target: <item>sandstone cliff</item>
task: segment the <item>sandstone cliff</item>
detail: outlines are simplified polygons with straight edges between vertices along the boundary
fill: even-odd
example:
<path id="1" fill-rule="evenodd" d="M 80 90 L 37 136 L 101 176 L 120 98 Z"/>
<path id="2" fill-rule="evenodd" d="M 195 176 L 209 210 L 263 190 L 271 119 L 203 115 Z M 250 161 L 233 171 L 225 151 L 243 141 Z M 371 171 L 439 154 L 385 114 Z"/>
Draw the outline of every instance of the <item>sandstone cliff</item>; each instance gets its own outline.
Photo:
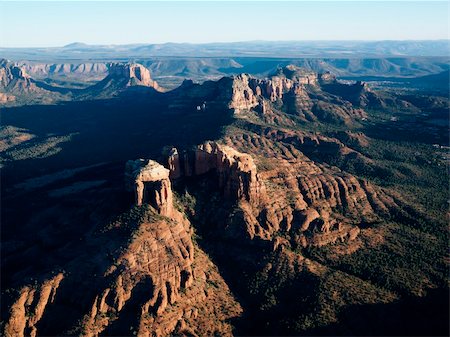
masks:
<path id="1" fill-rule="evenodd" d="M 99 245 L 94 255 L 83 253 L 64 267 L 66 271 L 34 285 L 27 285 L 22 288 L 10 309 L 10 315 L 4 327 L 4 333 L 6 337 L 47 335 L 56 331 L 60 334 L 75 334 L 83 336 L 115 335 L 166 336 L 171 334 L 197 336 L 218 334 L 231 337 L 232 329 L 227 320 L 240 314 L 242 309 L 231 294 L 226 284 L 211 261 L 192 241 L 193 232 L 190 223 L 182 213 L 173 206 L 173 197 L 169 179 L 169 170 L 151 160 L 137 160 L 127 162 L 125 178 L 127 188 L 135 192 L 137 203 L 143 205 L 128 215 L 122 216 L 89 238 L 90 244 Z M 79 318 L 75 325 L 62 325 L 63 330 L 55 330 L 54 325 L 45 325 L 42 321 L 48 322 L 59 308 L 63 308 L 69 304 Z M 92 260 L 89 270 L 76 270 L 85 258 Z M 126 239 L 123 245 L 116 247 L 115 241 Z M 97 277 L 98 270 L 104 270 Z"/>
<path id="2" fill-rule="evenodd" d="M 107 65 L 108 71 L 107 76 L 97 83 L 77 92 L 76 97 L 81 100 L 87 99 L 110 98 L 121 94 L 130 90 L 137 91 L 147 91 L 150 89 L 157 91 L 164 91 L 164 89 L 159 86 L 157 82 L 152 79 L 149 70 L 140 64 L 132 63 L 111 63 Z"/>
<path id="3" fill-rule="evenodd" d="M 233 200 L 244 200 L 257 207 L 265 197 L 265 188 L 257 172 L 256 166 L 251 156 L 237 151 L 230 147 L 213 142 L 206 142 L 201 144 L 191 152 L 185 152 L 183 155 L 183 166 L 180 162 L 180 157 L 177 150 L 173 149 L 167 160 L 169 168 L 171 169 L 171 176 L 175 179 L 185 176 L 199 176 L 212 171 L 217 179 L 218 186 L 226 199 Z"/>
<path id="4" fill-rule="evenodd" d="M 60 283 L 64 278 L 64 274 L 60 273 L 54 277 L 45 281 L 38 287 L 27 286 L 21 289 L 18 299 L 16 301 L 11 307 L 10 311 L 11 315 L 5 326 L 5 336 L 10 337 L 17 337 L 28 336 L 35 337 L 38 331 L 37 330 L 36 325 L 42 317 L 45 311 L 46 306 L 53 302 Z"/>
<path id="5" fill-rule="evenodd" d="M 340 83 L 330 74 L 317 74 L 291 65 L 280 69 L 272 76 L 265 79 L 258 79 L 246 74 L 234 76 L 232 81 L 229 108 L 233 109 L 236 114 L 241 114 L 253 110 L 262 114 L 264 120 L 275 124 L 283 119 L 287 122 L 280 110 L 300 117 L 306 122 L 314 121 L 352 124 L 354 120 L 359 120 L 368 116 L 360 107 L 375 103 L 375 97 L 364 84 L 349 85 Z M 335 87 L 340 90 L 330 90 Z M 371 98 L 366 98 L 369 93 Z M 364 89 L 355 89 L 360 87 Z"/>
<path id="6" fill-rule="evenodd" d="M 2 59 L 0 62 L 0 90 L 4 92 L 3 96 L 3 100 L 5 101 L 13 100 L 12 95 L 17 95 L 25 94 L 33 92 L 39 90 L 36 86 L 32 81 L 30 77 L 26 72 L 24 68 L 16 65 L 8 60 Z M 8 95 L 9 92 L 11 95 Z"/>
<path id="7" fill-rule="evenodd" d="M 67 77 L 80 75 L 86 76 L 89 78 L 94 78 L 103 77 L 107 74 L 108 70 L 108 64 L 104 63 L 53 63 L 23 62 L 21 64 L 30 75 L 37 78 L 43 78 L 56 75 L 62 75 Z"/>
<path id="8" fill-rule="evenodd" d="M 0 104 L 13 105 L 35 103 L 52 103 L 62 99 L 64 94 L 68 94 L 70 91 L 63 89 L 53 88 L 35 80 L 26 72 L 25 67 L 4 59 L 0 60 Z"/>
<path id="9" fill-rule="evenodd" d="M 225 139 L 225 144 L 244 149 L 253 149 L 252 152 L 258 154 L 257 163 L 264 171 L 258 173 L 259 178 L 266 186 L 266 197 L 260 209 L 243 205 L 245 219 L 250 236 L 259 236 L 269 239 L 277 232 L 288 234 L 295 244 L 308 245 L 321 245 L 336 240 L 343 235 L 353 239 L 357 232 L 357 228 L 360 223 L 373 221 L 387 214 L 398 206 L 392 197 L 365 181 L 331 167 L 313 162 L 295 147 L 302 148 L 302 144 L 294 142 L 290 144 L 272 140 L 269 132 L 265 137 L 250 135 L 234 136 Z"/>
<path id="10" fill-rule="evenodd" d="M 101 82 L 113 81 L 116 85 L 120 85 L 124 87 L 135 86 L 144 86 L 153 88 L 156 90 L 160 90 L 158 83 L 151 78 L 149 70 L 140 64 L 131 63 L 113 63 L 109 65 L 108 76 Z"/>
<path id="11" fill-rule="evenodd" d="M 171 186 L 169 178 L 169 170 L 156 162 L 151 160 L 141 160 L 129 161 L 127 162 L 125 172 L 125 181 L 127 189 L 135 193 L 136 204 L 140 206 L 144 203 L 151 204 L 159 214 L 170 217 L 172 215 L 173 207 L 173 202 Z"/>
<path id="12" fill-rule="evenodd" d="M 226 139 L 226 144 L 247 148 L 257 143 L 257 150 L 263 155 L 257 157 L 257 162 L 263 162 L 271 168 L 259 173 L 253 157 L 237 151 L 232 147 L 210 142 L 199 145 L 196 149 L 180 154 L 173 148 L 167 160 L 173 180 L 191 176 L 201 176 L 211 171 L 224 197 L 236 203 L 241 210 L 234 215 L 242 220 L 230 219 L 228 224 L 223 224 L 232 236 L 245 234 L 249 239 L 258 238 L 271 242 L 275 236 L 282 234 L 290 236 L 290 244 L 303 246 L 314 245 L 319 246 L 339 240 L 348 239 L 352 240 L 357 236 L 359 223 L 374 221 L 380 215 L 389 213 L 389 207 L 397 207 L 392 199 L 366 182 L 344 173 L 315 164 L 292 146 L 284 148 L 282 156 L 278 155 L 270 138 L 249 137 L 245 135 L 240 139 L 232 138 Z"/>

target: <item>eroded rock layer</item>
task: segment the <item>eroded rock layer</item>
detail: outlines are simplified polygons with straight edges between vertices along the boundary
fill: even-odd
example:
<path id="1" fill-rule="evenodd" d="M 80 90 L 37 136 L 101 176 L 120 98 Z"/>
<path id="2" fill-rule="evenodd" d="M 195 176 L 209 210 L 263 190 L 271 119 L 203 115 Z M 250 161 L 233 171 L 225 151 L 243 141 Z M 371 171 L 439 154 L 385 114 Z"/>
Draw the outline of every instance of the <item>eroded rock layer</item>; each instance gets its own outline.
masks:
<path id="1" fill-rule="evenodd" d="M 319 74 L 293 66 L 288 66 L 278 70 L 276 74 L 266 79 L 258 79 L 246 74 L 243 74 L 233 77 L 231 96 L 229 106 L 237 115 L 250 110 L 254 110 L 261 113 L 267 121 L 278 124 L 283 117 L 279 115 L 275 116 L 280 109 L 291 114 L 297 115 L 305 121 L 333 122 L 351 124 L 355 120 L 366 118 L 366 114 L 362 107 L 372 104 L 379 104 L 376 95 L 371 92 L 365 84 L 359 83 L 352 85 L 343 84 L 337 81 L 335 77 L 328 73 Z"/>
<path id="2" fill-rule="evenodd" d="M 201 176 L 209 172 L 213 172 L 224 197 L 235 202 L 241 211 L 234 215 L 240 219 L 229 220 L 232 225 L 224 224 L 237 238 L 243 234 L 250 239 L 257 237 L 271 242 L 274 237 L 283 233 L 290 236 L 291 244 L 305 247 L 311 245 L 320 246 L 339 240 L 354 239 L 359 233 L 358 224 L 375 220 L 381 215 L 388 214 L 390 208 L 397 207 L 394 200 L 365 181 L 331 168 L 318 165 L 306 157 L 292 145 L 286 145 L 282 152 L 282 156 L 278 155 L 270 134 L 263 138 L 252 135 L 226 139 L 226 143 L 245 148 L 256 145 L 259 151 L 265 156 L 257 157 L 257 163 L 250 155 L 239 152 L 232 147 L 209 142 L 200 145 L 193 151 L 180 154 L 173 148 L 168 158 L 168 164 L 173 178 L 179 179 L 185 176 Z M 258 172 L 258 163 L 264 168 L 264 172 Z"/>
<path id="3" fill-rule="evenodd" d="M 123 83 L 126 86 L 144 86 L 151 87 L 157 90 L 159 89 L 157 82 L 152 79 L 150 75 L 150 71 L 141 64 L 131 63 L 114 63 L 109 65 L 108 76 L 107 78 L 112 78 L 127 81 Z"/>
<path id="4" fill-rule="evenodd" d="M 129 191 L 134 192 L 136 204 L 139 206 L 145 203 L 147 203 L 153 206 L 159 214 L 166 216 L 172 216 L 173 206 L 173 200 L 171 186 L 169 178 L 169 170 L 165 168 L 156 161 L 139 159 L 134 161 L 128 161 L 126 165 L 125 174 L 125 179 L 126 187 Z"/>
<path id="5" fill-rule="evenodd" d="M 53 313 L 68 303 L 77 311 L 78 318 L 76 325 L 66 325 L 58 334 L 75 334 L 83 336 L 116 335 L 165 336 L 172 334 L 197 336 L 218 334 L 228 336 L 233 332 L 227 320 L 240 314 L 241 310 L 216 268 L 205 254 L 193 245 L 191 225 L 184 215 L 173 206 L 172 192 L 169 179 L 169 171 L 154 161 L 137 160 L 128 162 L 126 168 L 126 180 L 128 188 L 136 192 L 136 202 L 143 205 L 138 208 L 138 217 L 123 217 L 114 222 L 91 239 L 95 242 L 104 241 L 92 258 L 92 268 L 105 271 L 89 281 L 82 278 L 83 271 L 74 270 L 81 260 L 89 256 L 81 256 L 67 265 L 67 274 L 75 273 L 76 280 L 64 280 L 64 272 L 35 285 L 27 285 L 22 288 L 12 306 L 4 330 L 6 336 L 39 336 L 54 330 L 53 326 L 46 326 L 40 331 L 41 320 L 49 319 L 47 312 Z M 81 294 L 86 289 L 90 289 L 78 304 L 72 292 L 76 283 Z M 115 248 L 114 240 L 119 240 L 124 236 L 129 238 L 124 244 Z M 72 291 L 58 290 L 60 284 Z M 108 259 L 115 255 L 113 262 Z M 91 282 L 97 283 L 93 289 Z"/>
<path id="6" fill-rule="evenodd" d="M 33 82 L 30 77 L 26 72 L 24 68 L 17 65 L 4 59 L 0 59 L 0 102 L 7 103 L 15 100 L 15 96 L 33 93 L 37 93 L 39 89 Z"/>

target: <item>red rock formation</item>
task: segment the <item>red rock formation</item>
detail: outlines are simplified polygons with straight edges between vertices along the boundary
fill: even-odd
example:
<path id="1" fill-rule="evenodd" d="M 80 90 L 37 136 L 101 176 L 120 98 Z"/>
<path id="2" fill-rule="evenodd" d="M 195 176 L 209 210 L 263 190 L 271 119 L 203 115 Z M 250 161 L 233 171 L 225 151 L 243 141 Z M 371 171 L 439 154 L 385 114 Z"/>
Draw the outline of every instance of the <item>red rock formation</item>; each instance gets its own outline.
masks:
<path id="1" fill-rule="evenodd" d="M 352 103 L 358 106 L 366 106 L 369 98 L 363 97 L 364 104 L 359 104 L 363 101 L 358 98 L 359 93 L 354 94 L 354 90 L 368 92 L 363 85 L 362 90 L 358 89 L 360 84 L 350 85 L 339 83 L 334 76 L 328 73 L 318 75 L 318 74 L 290 65 L 279 70 L 276 74 L 266 79 L 258 79 L 245 74 L 232 77 L 230 100 L 228 105 L 237 115 L 247 111 L 254 110 L 268 116 L 264 120 L 273 124 L 287 123 L 292 122 L 287 120 L 282 114 L 277 114 L 272 103 L 282 104 L 288 113 L 297 115 L 306 121 L 320 121 L 350 124 L 356 119 L 367 117 L 365 112 L 359 108 L 355 108 Z M 323 86 L 332 93 L 339 96 L 331 96 L 328 92 L 324 91 Z M 320 99 L 311 98 L 320 95 Z"/>
<path id="2" fill-rule="evenodd" d="M 182 170 L 180 166 L 180 159 L 179 154 L 177 149 L 172 147 L 173 148 L 167 149 L 166 150 L 162 152 L 167 156 L 168 168 L 170 172 L 170 173 L 169 177 L 172 179 L 176 179 L 180 178 L 182 174 Z"/>
<path id="3" fill-rule="evenodd" d="M 54 64 L 33 62 L 21 62 L 20 64 L 24 67 L 27 73 L 36 78 L 42 78 L 50 76 L 58 75 L 62 75 L 68 77 L 80 75 L 89 76 L 89 78 L 93 78 L 104 77 L 108 71 L 108 67 L 106 63 L 89 63 L 91 62 L 83 63 L 58 63 Z"/>
<path id="4" fill-rule="evenodd" d="M 114 224 L 113 228 L 134 226 L 129 240 L 103 275 L 105 281 L 100 283 L 101 287 L 94 290 L 96 294 L 89 309 L 84 313 L 77 327 L 68 327 L 82 336 L 97 336 L 102 333 L 115 334 L 114 322 L 120 319 L 123 312 L 130 309 L 130 303 L 140 303 L 133 313 L 138 318 L 137 323 L 129 333 L 140 336 L 195 335 L 210 335 L 216 332 L 228 337 L 232 335 L 231 327 L 227 320 L 240 314 L 242 310 L 231 294 L 226 284 L 208 257 L 200 249 L 195 248 L 191 238 L 193 233 L 189 222 L 183 214 L 173 207 L 168 170 L 152 160 L 137 160 L 128 162 L 126 166 L 126 176 L 127 188 L 135 191 L 138 204 L 150 204 L 150 209 L 135 225 L 133 220 L 119 220 Z M 48 307 L 53 305 L 59 283 L 63 280 L 63 273 L 44 282 L 39 287 L 25 286 L 11 308 L 11 314 L 5 326 L 5 335 L 11 337 L 37 334 L 36 324 L 45 314 Z M 103 263 L 108 248 L 101 245 L 97 256 L 91 256 L 92 263 Z M 212 288 L 208 287 L 208 281 L 216 285 Z M 153 209 L 164 217 L 153 214 Z M 76 260 L 71 265 L 78 265 Z M 64 299 L 58 302 L 66 303 Z"/>
<path id="5" fill-rule="evenodd" d="M 290 91 L 299 92 L 299 86 L 300 82 L 295 82 L 285 77 L 274 76 L 269 79 L 257 79 L 244 74 L 233 77 L 232 90 L 232 95 L 229 107 L 235 110 L 236 113 L 254 108 L 262 103 L 264 99 L 274 102 L 278 99 L 282 99 L 284 94 Z"/>
<path id="6" fill-rule="evenodd" d="M 223 192 L 225 197 L 234 200 L 245 200 L 249 202 L 253 205 L 258 205 L 265 197 L 265 188 L 257 173 L 256 166 L 251 156 L 237 151 L 230 147 L 213 142 L 206 142 L 195 149 L 191 161 L 189 154 L 185 154 L 185 163 L 183 172 L 179 174 L 172 174 L 177 177 L 197 175 L 201 175 L 211 171 L 215 171 L 219 187 Z M 169 156 L 168 160 L 170 168 L 177 170 L 181 166 L 179 162 L 179 156 Z"/>
<path id="7" fill-rule="evenodd" d="M 141 159 L 133 161 L 128 161 L 126 165 L 125 174 L 126 188 L 135 193 L 135 201 L 138 206 L 147 203 L 154 207 L 159 214 L 167 216 L 171 216 L 173 211 L 173 199 L 169 175 L 170 171 L 154 161 Z"/>
<path id="8" fill-rule="evenodd" d="M 125 63 L 127 64 L 117 63 L 112 63 L 109 67 L 109 77 L 123 79 L 128 79 L 124 86 L 136 86 L 134 85 L 151 87 L 157 90 L 161 89 L 158 84 L 158 83 L 151 78 L 149 70 L 142 65 L 134 63 L 133 64 Z"/>
<path id="9" fill-rule="evenodd" d="M 37 334 L 36 324 L 40 321 L 48 304 L 53 302 L 60 283 L 64 277 L 64 276 L 61 272 L 51 279 L 45 281 L 38 287 L 27 286 L 21 289 L 19 297 L 11 307 L 9 320 L 5 324 L 4 332 L 6 337 L 17 337 L 28 336 L 35 337 Z"/>
<path id="10" fill-rule="evenodd" d="M 252 151 L 256 156 L 256 163 L 265 169 L 257 174 L 259 182 L 264 186 L 265 196 L 256 207 L 243 199 L 239 201 L 247 234 L 251 238 L 257 237 L 267 240 L 272 240 L 277 232 L 291 237 L 291 242 L 302 246 L 327 244 L 339 240 L 353 240 L 359 233 L 358 225 L 362 222 L 372 222 L 389 213 L 390 209 L 398 207 L 392 198 L 387 195 L 381 190 L 364 181 L 335 169 L 312 162 L 293 146 L 279 141 L 275 134 L 267 133 L 265 138 L 254 135 L 237 135 L 229 139 L 225 139 L 226 144 L 240 149 Z M 342 151 L 338 145 L 333 151 Z M 295 144 L 299 147 L 303 146 L 300 142 Z M 322 142 L 319 136 L 315 141 Z"/>
<path id="11" fill-rule="evenodd" d="M 30 76 L 26 72 L 24 68 L 19 66 L 4 59 L 0 60 L 0 90 L 10 93 L 22 94 L 35 91 L 38 89 L 34 83 L 32 82 Z"/>
<path id="12" fill-rule="evenodd" d="M 194 249 L 191 239 L 191 232 L 188 221 L 179 221 L 169 224 L 165 219 L 157 222 L 140 224 L 138 231 L 124 252 L 118 258 L 115 264 L 106 272 L 105 277 L 112 279 L 111 286 L 100 291 L 93 304 L 90 313 L 86 315 L 83 324 L 86 332 L 84 336 L 95 336 L 106 328 L 110 322 L 109 316 L 119 316 L 126 303 L 130 300 L 133 290 L 141 284 L 145 284 L 147 289 L 147 298 L 139 298 L 143 304 L 141 313 L 135 314 L 145 316 L 150 314 L 161 315 L 168 305 L 172 305 L 179 299 L 181 290 L 190 287 L 194 281 L 191 266 L 194 259 Z"/>

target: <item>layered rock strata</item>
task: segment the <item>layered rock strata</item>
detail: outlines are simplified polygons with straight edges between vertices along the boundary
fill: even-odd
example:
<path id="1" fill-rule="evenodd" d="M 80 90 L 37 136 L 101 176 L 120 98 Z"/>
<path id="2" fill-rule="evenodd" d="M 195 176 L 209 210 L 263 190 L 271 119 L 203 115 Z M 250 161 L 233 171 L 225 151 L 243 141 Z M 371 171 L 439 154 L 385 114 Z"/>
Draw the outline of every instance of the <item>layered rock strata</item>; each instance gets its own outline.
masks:
<path id="1" fill-rule="evenodd" d="M 250 155 L 239 152 L 232 147 L 212 142 L 206 142 L 190 152 L 180 153 L 172 148 L 167 160 L 171 178 L 176 179 L 192 176 L 201 176 L 212 171 L 225 198 L 235 201 L 241 210 L 237 215 L 243 219 L 236 221 L 230 220 L 236 226 L 242 227 L 232 229 L 237 233 L 245 232 L 247 237 L 251 239 L 256 237 L 271 241 L 278 232 L 290 235 L 293 244 L 305 247 L 311 245 L 319 246 L 339 240 L 352 240 L 359 234 L 358 223 L 365 221 L 373 221 L 380 214 L 389 213 L 389 207 L 396 204 L 392 200 L 366 182 L 349 175 L 318 166 L 293 148 L 285 149 L 282 153 L 293 151 L 288 162 L 283 158 L 264 159 L 272 168 L 259 174 L 254 159 Z M 260 150 L 266 148 L 269 143 L 261 143 Z M 251 145 L 256 141 L 247 138 Z M 229 229 L 233 226 L 224 225 Z"/>
<path id="2" fill-rule="evenodd" d="M 79 311 L 80 317 L 76 326 L 66 326 L 66 330 L 58 333 L 94 337 L 102 334 L 111 335 L 166 336 L 171 334 L 196 336 L 218 334 L 231 337 L 232 329 L 227 320 L 239 315 L 242 310 L 213 264 L 201 250 L 195 247 L 191 238 L 193 233 L 189 222 L 184 215 L 173 206 L 172 193 L 169 177 L 169 170 L 152 160 L 137 160 L 126 163 L 126 187 L 135 192 L 139 213 L 137 218 L 132 213 L 112 223 L 104 237 L 91 237 L 87 245 L 102 242 L 94 256 L 82 255 L 67 265 L 67 272 L 71 277 L 65 278 L 65 273 L 61 273 L 38 284 L 24 286 L 12 306 L 4 330 L 6 337 L 42 335 L 39 322 L 46 318 L 46 313 L 65 308 L 68 304 Z M 93 299 L 91 286 L 72 268 L 83 264 L 84 259 L 89 259 L 94 270 L 105 270 L 102 275 L 92 275 L 96 286 Z M 86 306 L 70 302 L 75 300 L 67 290 L 79 287 L 82 293 L 84 285 L 91 290 L 82 301 Z M 126 244 L 116 249 L 114 261 L 110 260 L 115 240 L 119 240 L 126 233 L 129 238 Z M 66 288 L 66 292 L 59 293 L 60 282 Z M 105 269 L 106 260 L 110 265 Z M 209 282 L 216 286 L 209 287 Z"/>
<path id="3" fill-rule="evenodd" d="M 11 307 L 9 320 L 5 323 L 4 332 L 6 337 L 18 337 L 29 336 L 33 337 L 37 336 L 37 329 L 36 325 L 40 320 L 44 314 L 45 308 L 54 301 L 60 282 L 64 279 L 64 275 L 59 272 L 56 276 L 43 282 L 39 287 L 26 286 L 21 289 L 17 300 Z"/>
<path id="4" fill-rule="evenodd" d="M 124 86 L 144 86 L 151 87 L 157 90 L 160 90 L 158 83 L 152 79 L 150 75 L 150 71 L 141 64 L 133 63 L 113 63 L 109 65 L 108 78 L 116 78 L 122 80 L 127 80 Z"/>
<path id="5" fill-rule="evenodd" d="M 337 81 L 335 77 L 329 73 L 318 74 L 293 66 L 288 66 L 278 70 L 277 74 L 265 79 L 255 78 L 246 74 L 237 75 L 232 78 L 231 89 L 228 106 L 235 114 L 239 115 L 252 110 L 261 113 L 265 122 L 273 124 L 288 123 L 293 122 L 286 119 L 284 113 L 298 115 L 302 119 L 309 122 L 314 121 L 350 124 L 355 120 L 368 117 L 362 108 L 371 104 L 379 104 L 377 98 L 364 83 L 357 83 L 353 85 L 343 84 Z M 278 113 L 282 107 L 284 112 Z"/>
<path id="6" fill-rule="evenodd" d="M 226 198 L 234 200 L 245 200 L 254 205 L 259 205 L 262 200 L 264 200 L 265 188 L 258 175 L 255 163 L 250 155 L 241 153 L 230 147 L 213 142 L 205 142 L 192 151 L 183 153 L 182 160 L 176 149 L 172 149 L 167 161 L 173 179 L 177 179 L 184 176 L 198 176 L 209 172 L 214 171 L 218 182 L 218 186 Z"/>
<path id="7" fill-rule="evenodd" d="M 17 65 L 4 59 L 0 60 L 0 91 L 4 91 L 6 93 L 11 93 L 11 95 L 3 94 L 3 101 L 10 101 L 14 100 L 13 95 L 18 95 L 36 91 L 38 89 L 29 76 L 26 72 L 24 68 Z"/>
<path id="8" fill-rule="evenodd" d="M 138 206 L 147 203 L 154 207 L 159 214 L 167 216 L 171 216 L 173 209 L 173 199 L 169 175 L 170 171 L 155 161 L 140 159 L 133 161 L 128 161 L 126 165 L 125 174 L 125 181 L 127 190 L 135 193 L 135 201 Z"/>

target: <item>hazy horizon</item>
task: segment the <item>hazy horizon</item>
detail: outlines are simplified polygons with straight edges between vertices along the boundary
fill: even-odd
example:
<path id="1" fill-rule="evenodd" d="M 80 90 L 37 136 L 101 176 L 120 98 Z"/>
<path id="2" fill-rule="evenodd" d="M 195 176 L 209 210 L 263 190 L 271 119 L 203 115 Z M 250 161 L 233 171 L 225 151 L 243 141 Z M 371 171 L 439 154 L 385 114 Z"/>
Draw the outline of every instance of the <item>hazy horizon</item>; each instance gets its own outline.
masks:
<path id="1" fill-rule="evenodd" d="M 128 2 L 111 1 L 93 2 L 39 2 L 1 1 L 0 46 L 4 48 L 29 48 L 60 47 L 76 42 L 92 45 L 119 45 L 142 44 L 183 43 L 195 44 L 252 42 L 257 41 L 273 42 L 304 41 L 401 41 L 449 40 L 448 3 L 444 1 L 423 1 L 419 2 L 399 1 L 336 1 L 240 2 L 233 1 L 223 2 L 200 1 L 196 2 L 177 2 L 173 1 L 161 2 L 148 1 Z M 16 21 L 20 14 L 20 26 Z"/>
<path id="2" fill-rule="evenodd" d="M 148 42 L 122 43 L 88 43 L 81 41 L 76 41 L 70 42 L 64 45 L 52 46 L 48 46 L 44 45 L 40 46 L 34 46 L 8 47 L 0 45 L 0 48 L 5 49 L 11 49 L 56 48 L 62 48 L 74 45 L 82 45 L 95 47 L 98 46 L 104 47 L 113 46 L 128 46 L 151 45 L 165 45 L 169 44 L 186 45 L 202 45 L 225 44 L 266 43 L 337 43 L 341 42 L 348 43 L 366 43 L 389 42 L 427 42 L 448 41 L 450 44 L 450 38 L 444 38 L 440 39 L 405 39 L 401 40 L 391 39 L 369 40 L 356 39 L 350 40 L 277 40 L 240 40 L 224 42 L 217 41 L 205 42 L 191 42 L 187 41 L 183 42 L 179 42 L 169 41 L 156 43 Z"/>

